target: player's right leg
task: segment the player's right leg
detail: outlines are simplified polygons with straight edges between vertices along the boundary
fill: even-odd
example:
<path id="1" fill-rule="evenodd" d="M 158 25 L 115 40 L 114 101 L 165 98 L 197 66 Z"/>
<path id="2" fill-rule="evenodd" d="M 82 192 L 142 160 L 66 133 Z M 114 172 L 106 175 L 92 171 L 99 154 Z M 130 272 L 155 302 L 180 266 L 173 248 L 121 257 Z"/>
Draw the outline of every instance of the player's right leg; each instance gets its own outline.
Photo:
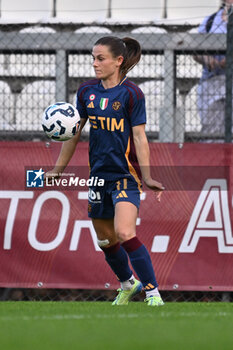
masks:
<path id="1" fill-rule="evenodd" d="M 114 224 L 113 219 L 97 219 L 93 218 L 92 221 L 97 235 L 98 243 L 105 255 L 106 262 L 107 262 L 117 277 L 121 284 L 121 288 L 118 290 L 118 294 L 114 301 L 113 301 L 112 305 L 127 305 L 131 298 L 135 295 L 141 292 L 142 288 L 142 284 L 134 278 L 133 274 L 129 266 L 128 261 L 128 255 L 119 242 L 114 229 Z"/>
<path id="2" fill-rule="evenodd" d="M 105 182 L 104 186 L 91 187 L 89 191 L 89 197 L 88 214 L 91 219 L 96 232 L 99 246 L 104 252 L 106 261 L 109 265 L 121 284 L 121 288 L 118 295 L 113 304 L 116 305 L 126 305 L 131 297 L 136 294 L 136 290 L 138 291 L 141 284 L 137 284 L 137 288 L 133 290 L 129 293 L 128 291 L 135 287 L 135 280 L 129 265 L 127 253 L 121 245 L 114 229 L 114 208 L 111 193 L 112 182 Z"/>

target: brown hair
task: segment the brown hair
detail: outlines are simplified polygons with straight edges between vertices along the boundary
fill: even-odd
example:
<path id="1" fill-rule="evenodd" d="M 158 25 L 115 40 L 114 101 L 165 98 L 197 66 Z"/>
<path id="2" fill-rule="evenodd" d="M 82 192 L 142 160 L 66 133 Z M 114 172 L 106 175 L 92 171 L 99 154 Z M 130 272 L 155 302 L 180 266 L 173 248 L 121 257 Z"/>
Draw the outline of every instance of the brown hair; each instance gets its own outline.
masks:
<path id="1" fill-rule="evenodd" d="M 138 41 L 132 38 L 126 37 L 122 39 L 112 36 L 106 36 L 108 37 L 103 37 L 98 40 L 93 46 L 100 45 L 108 46 L 111 53 L 112 53 L 113 57 L 123 56 L 124 59 L 120 69 L 121 74 L 124 75 L 128 73 L 139 61 L 141 56 L 141 49 L 140 45 Z"/>

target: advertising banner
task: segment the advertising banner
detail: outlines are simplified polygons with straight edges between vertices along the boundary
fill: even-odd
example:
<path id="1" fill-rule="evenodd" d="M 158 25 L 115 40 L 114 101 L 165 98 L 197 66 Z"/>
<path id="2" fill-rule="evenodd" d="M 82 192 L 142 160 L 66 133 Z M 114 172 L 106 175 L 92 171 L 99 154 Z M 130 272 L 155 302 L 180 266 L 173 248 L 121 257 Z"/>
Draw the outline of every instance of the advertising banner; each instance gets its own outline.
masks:
<path id="1" fill-rule="evenodd" d="M 61 177 L 50 184 L 43 181 L 44 172 L 52 169 L 60 151 L 61 142 L 0 142 L 1 171 L 0 176 L 0 287 L 92 289 L 118 288 L 119 284 L 105 261 L 104 256 L 97 243 L 95 231 L 88 216 L 88 185 L 100 179 L 88 179 L 88 143 L 84 142 L 80 143 L 69 165 Z M 137 221 L 137 236 L 146 246 L 150 253 L 160 288 L 164 290 L 225 291 L 233 291 L 233 190 L 232 186 L 233 154 L 233 147 L 229 144 L 168 144 L 150 143 L 151 161 L 151 171 L 154 178 L 163 183 L 165 189 L 160 202 L 156 201 L 155 194 L 144 186 Z M 98 199 L 98 193 L 89 193 L 89 195 Z"/>

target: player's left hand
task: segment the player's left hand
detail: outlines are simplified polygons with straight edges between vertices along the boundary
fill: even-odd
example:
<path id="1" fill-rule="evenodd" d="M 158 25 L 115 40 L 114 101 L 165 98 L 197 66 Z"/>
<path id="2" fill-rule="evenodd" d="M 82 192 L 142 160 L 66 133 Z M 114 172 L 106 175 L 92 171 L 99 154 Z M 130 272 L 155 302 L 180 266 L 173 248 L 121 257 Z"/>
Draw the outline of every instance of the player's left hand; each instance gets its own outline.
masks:
<path id="1" fill-rule="evenodd" d="M 145 183 L 147 187 L 155 192 L 156 192 L 156 199 L 160 202 L 162 194 L 165 189 L 163 185 L 157 181 L 151 178 L 144 180 Z"/>

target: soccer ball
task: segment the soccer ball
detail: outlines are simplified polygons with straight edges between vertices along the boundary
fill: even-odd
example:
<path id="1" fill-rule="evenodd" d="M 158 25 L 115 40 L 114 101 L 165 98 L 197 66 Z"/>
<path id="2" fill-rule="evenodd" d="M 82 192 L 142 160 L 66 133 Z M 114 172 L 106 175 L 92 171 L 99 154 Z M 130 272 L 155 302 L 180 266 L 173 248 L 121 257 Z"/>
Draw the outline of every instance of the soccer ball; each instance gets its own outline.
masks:
<path id="1" fill-rule="evenodd" d="M 45 133 L 49 138 L 59 141 L 65 141 L 71 139 L 76 133 L 78 128 L 78 124 L 80 120 L 79 114 L 76 108 L 72 104 L 65 102 L 58 102 L 49 106 L 44 112 L 42 118 L 42 126 Z"/>

